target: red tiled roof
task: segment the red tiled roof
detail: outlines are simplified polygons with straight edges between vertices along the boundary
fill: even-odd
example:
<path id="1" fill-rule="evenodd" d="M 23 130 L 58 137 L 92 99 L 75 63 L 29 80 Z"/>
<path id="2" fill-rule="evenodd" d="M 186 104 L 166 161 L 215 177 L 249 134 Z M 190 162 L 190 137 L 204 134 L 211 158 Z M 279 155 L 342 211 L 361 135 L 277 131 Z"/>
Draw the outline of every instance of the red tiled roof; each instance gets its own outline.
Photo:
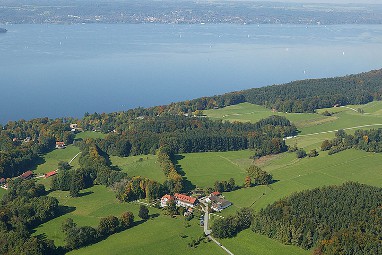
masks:
<path id="1" fill-rule="evenodd" d="M 57 174 L 56 170 L 49 172 L 45 174 L 45 178 L 51 177 L 52 176 L 56 174 Z"/>
<path id="2" fill-rule="evenodd" d="M 194 204 L 196 200 L 197 199 L 183 194 L 175 193 L 174 196 L 175 198 L 184 202 L 185 202 L 189 203 Z"/>
<path id="3" fill-rule="evenodd" d="M 30 171 L 24 172 L 24 173 L 20 175 L 20 177 L 25 179 L 26 178 L 31 177 L 29 176 L 33 175 L 33 172 L 29 170 Z"/>
<path id="4" fill-rule="evenodd" d="M 162 200 L 166 198 L 169 200 L 173 199 L 174 198 L 170 195 L 167 194 L 165 195 L 161 198 Z"/>
<path id="5" fill-rule="evenodd" d="M 6 181 L 5 178 L 1 178 L 0 181 L 0 183 L 4 183 Z"/>
<path id="6" fill-rule="evenodd" d="M 212 191 L 211 195 L 216 196 L 220 195 L 221 193 L 217 191 L 213 192 Z"/>
<path id="7" fill-rule="evenodd" d="M 65 143 L 63 142 L 56 142 L 56 145 L 65 145 Z"/>

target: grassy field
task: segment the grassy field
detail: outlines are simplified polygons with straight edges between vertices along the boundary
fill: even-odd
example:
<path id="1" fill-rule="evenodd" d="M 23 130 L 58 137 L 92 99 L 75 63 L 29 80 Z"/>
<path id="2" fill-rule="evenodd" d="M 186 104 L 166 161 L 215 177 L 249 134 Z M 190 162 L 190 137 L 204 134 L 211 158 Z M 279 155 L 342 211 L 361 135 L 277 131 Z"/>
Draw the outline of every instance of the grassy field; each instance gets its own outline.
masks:
<path id="1" fill-rule="evenodd" d="M 231 178 L 241 182 L 246 177 L 245 168 L 251 164 L 252 160 L 248 158 L 254 154 L 248 150 L 243 151 L 223 152 L 193 153 L 177 155 L 177 161 L 175 162 L 180 170 L 185 173 L 185 176 L 190 182 L 198 187 L 213 187 L 216 180 L 228 180 Z"/>
<path id="2" fill-rule="evenodd" d="M 141 222 L 138 216 L 139 204 L 135 203 L 119 203 L 116 199 L 113 192 L 103 186 L 95 186 L 81 192 L 81 196 L 77 198 L 70 198 L 68 192 L 58 191 L 53 192 L 49 195 L 55 197 L 60 201 L 60 205 L 65 206 L 67 213 L 48 222 L 39 226 L 36 230 L 35 235 L 45 234 L 49 239 L 53 239 L 56 245 L 64 245 L 64 236 L 61 230 L 61 225 L 65 218 L 72 218 L 80 226 L 87 225 L 97 227 L 100 218 L 110 215 L 114 215 L 118 217 L 125 211 L 132 211 L 135 216 L 135 220 L 139 223 L 135 227 L 111 236 L 100 243 L 71 252 L 70 254 L 178 254 L 181 252 L 183 254 L 225 254 L 217 246 L 210 243 L 202 243 L 198 248 L 194 249 L 188 248 L 187 244 L 191 238 L 197 238 L 202 234 L 202 230 L 196 219 L 190 222 L 190 226 L 186 228 L 183 217 L 179 217 L 174 219 L 167 216 L 161 215 L 161 210 L 150 207 L 150 214 L 155 216 L 146 222 Z M 186 234 L 188 238 L 182 238 L 180 234 Z"/>
<path id="3" fill-rule="evenodd" d="M 38 174 L 43 174 L 54 170 L 57 169 L 58 163 L 59 161 L 63 161 L 68 162 L 78 153 L 80 152 L 79 148 L 72 145 L 70 145 L 63 149 L 56 149 L 50 152 L 43 156 L 43 163 L 38 165 L 34 172 Z M 78 162 L 78 157 L 70 164 L 74 167 L 76 167 L 79 165 Z"/>
<path id="4" fill-rule="evenodd" d="M 100 132 L 89 131 L 85 131 L 83 132 L 77 133 L 76 135 L 76 139 L 80 139 L 91 138 L 95 139 L 98 138 L 103 138 L 107 135 Z"/>
<path id="5" fill-rule="evenodd" d="M 112 164 L 119 167 L 122 171 L 126 172 L 130 176 L 140 176 L 145 177 L 156 180 L 161 182 L 165 182 L 165 176 L 159 164 L 156 160 L 156 155 L 143 155 L 141 156 L 120 157 L 112 156 L 110 157 Z"/>
<path id="6" fill-rule="evenodd" d="M 261 106 L 246 103 L 230 106 L 224 108 L 204 111 L 206 115 L 214 119 L 221 119 L 231 121 L 254 122 L 272 115 L 276 115 L 283 116 L 290 120 L 300 130 L 302 135 L 320 132 L 349 128 L 358 126 L 380 124 L 382 128 L 382 102 L 377 101 L 364 105 L 350 105 L 346 107 L 340 107 L 323 109 L 317 110 L 318 114 L 302 113 L 287 113 L 273 112 L 271 110 Z M 324 116 L 319 114 L 326 110 L 336 113 L 331 116 Z M 364 114 L 358 113 L 356 109 L 360 108 L 364 110 Z"/>

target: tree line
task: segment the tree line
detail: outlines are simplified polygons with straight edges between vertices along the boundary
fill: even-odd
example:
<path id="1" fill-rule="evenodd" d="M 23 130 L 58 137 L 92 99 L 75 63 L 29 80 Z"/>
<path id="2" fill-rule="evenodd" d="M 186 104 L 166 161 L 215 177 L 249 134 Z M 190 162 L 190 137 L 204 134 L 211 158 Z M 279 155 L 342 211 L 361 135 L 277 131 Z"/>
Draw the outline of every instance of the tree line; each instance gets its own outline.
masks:
<path id="1" fill-rule="evenodd" d="M 364 104 L 376 100 L 381 100 L 382 90 L 382 86 L 380 82 L 382 78 L 382 69 L 368 72 L 340 77 L 302 80 L 279 85 L 274 85 L 227 93 L 226 94 L 200 98 L 164 105 L 147 108 L 141 108 L 131 109 L 127 111 L 104 114 L 95 113 L 93 114 L 86 113 L 79 123 L 86 130 L 98 129 L 106 133 L 116 129 L 127 130 L 129 121 L 143 118 L 168 115 L 182 116 L 185 115 L 189 116 L 196 115 L 202 110 L 220 108 L 245 102 L 262 105 L 268 108 L 283 112 L 315 112 L 316 109 L 332 107 L 336 105 L 357 104 Z"/>
<path id="2" fill-rule="evenodd" d="M 363 150 L 369 152 L 375 152 L 377 153 L 382 152 L 382 129 L 378 129 L 364 130 L 359 129 L 354 132 L 354 135 L 348 134 L 343 130 L 338 130 L 335 134 L 335 138 L 331 140 L 325 140 L 321 145 L 321 151 L 328 151 L 328 154 L 331 155 L 344 150 L 352 148 Z"/>

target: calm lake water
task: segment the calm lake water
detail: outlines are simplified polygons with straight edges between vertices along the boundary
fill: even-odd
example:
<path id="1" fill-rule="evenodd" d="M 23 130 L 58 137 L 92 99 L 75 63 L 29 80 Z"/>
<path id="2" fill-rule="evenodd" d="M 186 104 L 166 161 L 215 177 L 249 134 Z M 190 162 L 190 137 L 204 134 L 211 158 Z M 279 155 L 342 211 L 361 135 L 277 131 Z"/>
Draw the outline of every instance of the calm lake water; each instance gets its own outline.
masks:
<path id="1" fill-rule="evenodd" d="M 134 107 L 166 104 L 171 102 L 243 89 L 287 82 L 300 79 L 337 76 L 382 68 L 382 25 L 305 26 L 293 25 L 231 25 L 227 24 L 199 25 L 113 24 L 87 24 L 85 25 L 7 25 L 8 33 L 0 35 L 0 123 L 21 118 L 74 116 L 81 117 L 86 112 L 107 112 L 125 110 Z"/>

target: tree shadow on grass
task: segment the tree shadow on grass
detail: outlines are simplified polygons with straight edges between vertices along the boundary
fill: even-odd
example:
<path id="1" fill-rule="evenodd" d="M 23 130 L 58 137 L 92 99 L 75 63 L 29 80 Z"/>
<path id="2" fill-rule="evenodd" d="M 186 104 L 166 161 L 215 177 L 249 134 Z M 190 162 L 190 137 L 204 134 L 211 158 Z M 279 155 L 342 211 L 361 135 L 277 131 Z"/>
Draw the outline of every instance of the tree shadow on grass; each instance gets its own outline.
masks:
<path id="1" fill-rule="evenodd" d="M 176 170 L 183 178 L 183 182 L 184 186 L 183 187 L 183 191 L 188 192 L 194 190 L 196 187 L 196 185 L 192 184 L 192 182 L 187 179 L 186 174 L 179 163 L 180 160 L 184 158 L 184 156 L 183 155 L 175 154 L 172 160 L 175 166 Z"/>
<path id="2" fill-rule="evenodd" d="M 79 193 L 78 197 L 81 197 L 89 195 L 95 193 L 92 191 L 86 191 L 88 192 L 83 192 Z"/>
<path id="3" fill-rule="evenodd" d="M 70 206 L 59 205 L 57 217 L 59 217 L 66 214 L 70 213 L 76 210 L 76 207 Z"/>
<path id="4" fill-rule="evenodd" d="M 28 170 L 33 170 L 31 171 L 37 170 L 37 168 L 38 166 L 43 164 L 47 162 L 46 161 L 43 157 L 39 156 L 38 157 L 33 163 L 33 166 L 27 169 Z"/>

